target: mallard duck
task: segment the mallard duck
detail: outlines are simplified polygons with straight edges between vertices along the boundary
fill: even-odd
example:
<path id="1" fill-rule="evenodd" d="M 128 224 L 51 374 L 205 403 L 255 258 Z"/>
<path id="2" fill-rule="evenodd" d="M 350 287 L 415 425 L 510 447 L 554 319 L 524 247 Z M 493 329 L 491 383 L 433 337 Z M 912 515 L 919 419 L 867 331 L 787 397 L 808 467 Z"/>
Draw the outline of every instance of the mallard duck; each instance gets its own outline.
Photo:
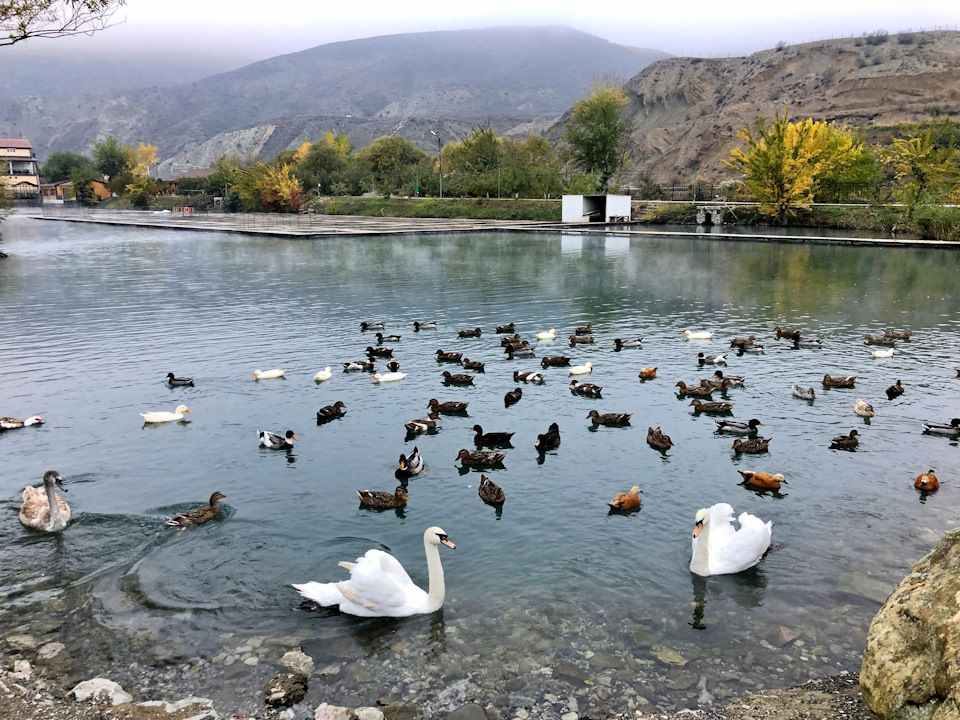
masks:
<path id="1" fill-rule="evenodd" d="M 558 424 L 554 422 L 549 427 L 547 432 L 543 434 L 539 434 L 535 443 L 535 448 L 541 453 L 556 449 L 561 445 L 561 439 Z"/>
<path id="2" fill-rule="evenodd" d="M 398 372 L 400 369 L 400 363 L 394 358 L 390 358 L 385 364 L 386 369 L 391 372 Z"/>
<path id="3" fill-rule="evenodd" d="M 590 344 L 594 343 L 594 336 L 587 336 L 569 335 L 569 341 L 571 345 L 582 344 Z"/>
<path id="4" fill-rule="evenodd" d="M 814 400 L 816 396 L 814 388 L 805 389 L 797 385 L 792 385 L 792 395 L 800 399 L 809 400 Z"/>
<path id="5" fill-rule="evenodd" d="M 912 331 L 896 331 L 888 329 L 884 331 L 884 335 L 888 337 L 901 340 L 905 340 L 909 341 L 913 335 Z"/>
<path id="6" fill-rule="evenodd" d="M 714 376 L 710 378 L 700 378 L 700 385 L 706 387 L 710 387 L 722 392 L 725 392 L 734 387 L 733 381 L 727 378 Z"/>
<path id="7" fill-rule="evenodd" d="M 637 376 L 642 380 L 653 379 L 656 377 L 657 369 L 655 366 L 650 368 L 642 368 Z"/>
<path id="8" fill-rule="evenodd" d="M 600 397 L 603 389 L 602 386 L 590 383 L 581 383 L 575 379 L 570 381 L 570 390 L 574 393 L 586 396 Z"/>
<path id="9" fill-rule="evenodd" d="M 617 352 L 623 348 L 641 347 L 643 337 L 641 337 L 624 340 L 614 338 L 613 344 Z"/>
<path id="10" fill-rule="evenodd" d="M 700 385 L 694 386 L 687 386 L 683 381 L 679 381 L 674 387 L 680 388 L 679 393 L 681 395 L 710 398 L 715 389 L 711 386 L 704 386 Z"/>
<path id="11" fill-rule="evenodd" d="M 332 371 L 329 366 L 319 371 L 315 374 L 314 379 L 317 382 L 321 382 L 329 380 L 332 378 Z"/>
<path id="12" fill-rule="evenodd" d="M 795 341 L 800 339 L 801 335 L 800 330 L 786 330 L 782 329 L 778 326 L 775 326 L 774 330 L 778 339 L 786 337 L 787 338 Z"/>
<path id="13" fill-rule="evenodd" d="M 727 356 L 722 354 L 712 355 L 707 355 L 701 352 L 695 356 L 699 364 L 725 364 L 727 361 Z"/>
<path id="14" fill-rule="evenodd" d="M 695 399 L 689 404 L 695 408 L 694 413 L 718 414 L 730 412 L 734 406 L 734 403 L 722 402 L 704 402 L 698 399 Z"/>
<path id="15" fill-rule="evenodd" d="M 546 357 L 542 358 L 541 363 L 542 368 L 546 369 L 548 367 L 556 367 L 569 366 L 570 358 L 565 356 L 554 356 L 552 357 Z"/>
<path id="16" fill-rule="evenodd" d="M 223 499 L 227 499 L 227 496 L 219 492 L 214 492 L 210 497 L 208 506 L 202 507 L 179 513 L 166 521 L 166 525 L 177 527 L 185 527 L 193 525 L 197 525 L 205 523 L 214 518 L 220 512 L 219 500 Z"/>
<path id="17" fill-rule="evenodd" d="M 919 474 L 915 480 L 914 486 L 915 488 L 924 492 L 932 492 L 937 490 L 940 484 L 932 468 L 925 473 Z"/>
<path id="18" fill-rule="evenodd" d="M 515 322 L 510 323 L 501 325 L 497 325 L 495 331 L 497 334 L 506 333 L 515 333 Z"/>
<path id="19" fill-rule="evenodd" d="M 708 331 L 695 331 L 685 330 L 682 334 L 685 340 L 702 339 L 711 339 L 713 334 L 712 332 Z"/>
<path id="20" fill-rule="evenodd" d="M 448 371 L 444 371 L 442 374 L 444 384 L 467 385 L 472 385 L 475 377 L 474 375 L 466 374 L 452 374 Z"/>
<path id="21" fill-rule="evenodd" d="M 831 440 L 831 447 L 850 449 L 858 446 L 859 442 L 857 429 L 852 429 L 848 435 L 842 435 L 835 437 Z"/>
<path id="22" fill-rule="evenodd" d="M 515 382 L 540 383 L 544 381 L 545 377 L 543 374 L 535 371 L 514 371 L 513 378 Z"/>
<path id="23" fill-rule="evenodd" d="M 692 556 L 689 570 L 699 576 L 706 576 L 738 573 L 756 565 L 769 547 L 772 534 L 772 522 L 765 522 L 744 511 L 737 519 L 741 527 L 734 531 L 732 526 L 733 510 L 728 503 L 719 503 L 708 509 L 702 509 L 697 512 L 692 541 Z"/>
<path id="24" fill-rule="evenodd" d="M 662 432 L 660 427 L 654 428 L 648 426 L 648 431 L 646 441 L 649 446 L 655 449 L 665 451 L 674 446 L 671 438 Z"/>
<path id="25" fill-rule="evenodd" d="M 549 329 L 551 330 L 536 333 L 536 340 L 554 340 L 556 336 L 557 332 L 555 329 Z"/>
<path id="26" fill-rule="evenodd" d="M 485 475 L 481 474 L 478 492 L 479 497 L 486 503 L 490 505 L 502 505 L 505 501 L 505 495 L 502 489 Z"/>
<path id="27" fill-rule="evenodd" d="M 347 362 L 342 363 L 345 372 L 366 371 L 371 373 L 374 369 L 374 360 L 359 360 L 355 361 Z"/>
<path id="28" fill-rule="evenodd" d="M 629 492 L 625 493 L 619 493 L 612 502 L 608 503 L 609 507 L 615 510 L 624 511 L 628 511 L 637 509 L 641 506 L 640 490 L 639 486 L 633 486 Z"/>
<path id="29" fill-rule="evenodd" d="M 252 376 L 256 380 L 274 379 L 284 377 L 285 370 L 281 369 L 275 369 L 267 371 L 263 371 L 256 369 Z"/>
<path id="30" fill-rule="evenodd" d="M 754 335 L 750 335 L 749 337 L 736 337 L 730 340 L 730 347 L 734 347 L 742 345 L 751 345 L 755 343 L 756 339 Z"/>
<path id="31" fill-rule="evenodd" d="M 441 421 L 441 416 L 437 413 L 432 412 L 428 414 L 428 419 L 417 419 L 404 424 L 404 426 L 409 433 L 418 434 L 422 434 L 437 427 L 437 423 Z"/>
<path id="32" fill-rule="evenodd" d="M 954 418 L 948 423 L 938 423 L 929 421 L 923 422 L 924 432 L 926 433 L 943 435 L 957 437 L 960 433 L 960 418 Z"/>
<path id="33" fill-rule="evenodd" d="M 728 381 L 731 387 L 744 386 L 745 382 L 745 376 L 730 375 L 724 374 L 724 372 L 718 369 L 713 374 L 715 379 L 712 384 L 715 383 L 718 388 L 722 386 L 724 380 Z"/>
<path id="34" fill-rule="evenodd" d="M 622 413 L 611 413 L 599 414 L 595 409 L 590 411 L 586 418 L 592 420 L 593 425 L 620 425 L 629 424 L 632 414 Z"/>
<path id="35" fill-rule="evenodd" d="M 435 412 L 445 414 L 456 414 L 466 412 L 469 402 L 465 402 L 451 401 L 440 403 L 435 399 L 431 399 L 428 404 L 428 407 Z"/>
<path id="36" fill-rule="evenodd" d="M 869 334 L 864 335 L 867 345 L 875 345 L 891 347 L 895 346 L 896 342 L 896 338 L 890 337 L 875 337 Z"/>
<path id="37" fill-rule="evenodd" d="M 904 393 L 904 389 L 901 383 L 901 380 L 897 379 L 895 384 L 891 386 L 886 389 L 886 394 L 889 400 L 891 400 L 903 394 Z"/>
<path id="38" fill-rule="evenodd" d="M 862 417 L 872 417 L 876 415 L 875 411 L 871 405 L 858 398 L 855 404 L 854 409 L 855 414 Z"/>
<path id="39" fill-rule="evenodd" d="M 385 342 L 397 342 L 401 340 L 401 335 L 384 335 L 380 332 L 377 332 L 375 336 L 377 339 L 378 344 L 382 344 Z"/>
<path id="40" fill-rule="evenodd" d="M 288 430 L 283 436 L 267 431 L 258 431 L 258 437 L 261 445 L 267 449 L 276 450 L 285 450 L 293 448 L 292 440 L 296 442 L 297 438 L 292 430 Z"/>
<path id="41" fill-rule="evenodd" d="M 416 445 L 413 450 L 407 455 L 401 454 L 398 463 L 398 467 L 395 471 L 395 477 L 398 479 L 406 479 L 423 473 L 425 469 L 425 465 Z"/>
<path id="42" fill-rule="evenodd" d="M 489 451 L 475 451 L 471 452 L 466 449 L 461 449 L 454 462 L 460 461 L 463 466 L 484 467 L 488 467 L 501 464 L 506 457 L 506 453 L 501 453 Z"/>
<path id="43" fill-rule="evenodd" d="M 830 376 L 829 374 L 825 374 L 822 383 L 824 387 L 841 388 L 853 388 L 857 379 L 857 376 Z"/>
<path id="44" fill-rule="evenodd" d="M 458 337 L 465 338 L 480 337 L 482 333 L 482 329 L 479 327 L 473 329 L 458 330 Z"/>
<path id="45" fill-rule="evenodd" d="M 743 483 L 760 489 L 779 490 L 782 483 L 786 483 L 784 476 L 779 473 L 773 475 L 763 472 L 738 471 L 743 479 Z"/>
<path id="46" fill-rule="evenodd" d="M 19 514 L 19 520 L 23 525 L 47 532 L 56 532 L 65 528 L 70 518 L 71 513 L 68 504 L 55 492 L 54 485 L 64 492 L 68 492 L 59 473 L 51 470 L 45 473 L 43 479 L 44 485 L 43 489 L 27 485 L 22 494 L 22 504 Z"/>
<path id="47" fill-rule="evenodd" d="M 395 372 L 382 373 L 384 374 L 377 373 L 372 376 L 371 380 L 375 383 L 383 383 L 400 381 L 406 377 L 406 373 Z"/>
<path id="48" fill-rule="evenodd" d="M 317 422 L 320 423 L 328 421 L 343 416 L 347 409 L 345 405 L 342 401 L 338 400 L 334 404 L 322 407 L 317 412 Z"/>
<path id="49" fill-rule="evenodd" d="M 385 327 L 385 323 L 382 321 L 374 321 L 372 322 L 361 322 L 359 326 L 362 331 L 375 330 L 383 330 Z"/>
<path id="50" fill-rule="evenodd" d="M 872 352 L 872 358 L 888 358 L 893 357 L 896 351 L 892 348 L 885 350 L 876 350 Z"/>
<path id="51" fill-rule="evenodd" d="M 583 365 L 569 367 L 568 371 L 570 375 L 577 375 L 588 374 L 592 372 L 592 367 L 593 367 L 591 362 L 588 362 Z"/>
<path id="52" fill-rule="evenodd" d="M 515 432 L 496 432 L 484 433 L 482 428 L 479 424 L 475 424 L 471 430 L 475 434 L 474 441 L 476 445 L 481 446 L 495 447 L 510 443 Z"/>
<path id="53" fill-rule="evenodd" d="M 530 347 L 529 342 L 525 340 L 507 343 L 502 345 L 504 354 L 512 353 L 516 353 L 522 350 Z"/>
<path id="54" fill-rule="evenodd" d="M 584 326 L 577 326 L 575 329 L 575 335 L 585 335 L 589 334 L 592 330 L 592 322 L 591 322 Z"/>
<path id="55" fill-rule="evenodd" d="M 749 354 L 765 354 L 764 347 L 762 344 L 754 343 L 752 344 L 741 344 L 737 346 L 738 351 L 738 355 Z"/>
<path id="56" fill-rule="evenodd" d="M 513 335 L 504 337 L 500 339 L 501 344 L 502 348 L 512 344 L 517 344 L 521 343 L 521 338 L 519 334 L 515 334 Z"/>
<path id="57" fill-rule="evenodd" d="M 414 321 L 411 325 L 414 329 L 414 331 L 419 331 L 423 329 L 437 329 L 437 321 L 432 321 L 420 322 Z"/>
<path id="58" fill-rule="evenodd" d="M 736 439 L 731 449 L 738 453 L 744 453 L 753 454 L 767 451 L 770 443 L 772 439 L 763 438 L 761 435 L 757 437 L 749 440 Z"/>
<path id="59" fill-rule="evenodd" d="M 384 346 L 376 347 L 368 346 L 365 351 L 371 358 L 376 357 L 388 358 L 392 357 L 394 352 L 393 349 Z"/>
<path id="60" fill-rule="evenodd" d="M 518 387 L 513 390 L 506 393 L 504 397 L 504 401 L 505 407 L 508 407 L 519 402 L 522 396 L 522 389 Z"/>
<path id="61" fill-rule="evenodd" d="M 795 350 L 799 348 L 817 348 L 823 346 L 823 341 L 819 338 L 803 338 L 795 338 L 793 342 L 793 346 Z"/>
<path id="62" fill-rule="evenodd" d="M 462 358 L 462 354 L 454 352 L 445 352 L 442 350 L 437 350 L 436 354 L 438 362 L 454 362 L 459 363 Z"/>
<path id="63" fill-rule="evenodd" d="M 183 419 L 185 413 L 193 413 L 184 405 L 178 405 L 174 412 L 157 411 L 145 413 L 140 413 L 144 423 L 161 423 L 165 422 L 178 421 Z"/>
<path id="64" fill-rule="evenodd" d="M 735 421 L 725 420 L 715 421 L 717 428 L 717 432 L 725 432 L 737 434 L 758 434 L 757 426 L 764 425 L 760 421 L 755 418 L 746 423 Z"/>
<path id="65" fill-rule="evenodd" d="M 408 495 L 406 491 L 402 486 L 398 486 L 393 494 L 383 491 L 366 491 L 356 490 L 359 500 L 361 504 L 370 508 L 398 508 L 406 506 L 408 499 Z"/>
<path id="66" fill-rule="evenodd" d="M 194 386 L 193 378 L 181 377 L 176 377 L 171 371 L 166 377 L 167 383 L 171 386 Z"/>
<path id="67" fill-rule="evenodd" d="M 462 365 L 465 369 L 472 370 L 483 373 L 485 365 L 484 362 L 478 361 L 472 361 L 464 357 L 462 360 Z"/>
<path id="68" fill-rule="evenodd" d="M 519 347 L 515 346 L 508 346 L 504 349 L 508 356 L 508 359 L 512 359 L 515 357 L 531 357 L 535 355 L 536 348 L 525 343 Z"/>
<path id="69" fill-rule="evenodd" d="M 33 416 L 23 420 L 12 417 L 0 417 L 0 430 L 18 429 L 26 426 L 37 425 L 42 425 L 44 422 L 40 416 Z"/>

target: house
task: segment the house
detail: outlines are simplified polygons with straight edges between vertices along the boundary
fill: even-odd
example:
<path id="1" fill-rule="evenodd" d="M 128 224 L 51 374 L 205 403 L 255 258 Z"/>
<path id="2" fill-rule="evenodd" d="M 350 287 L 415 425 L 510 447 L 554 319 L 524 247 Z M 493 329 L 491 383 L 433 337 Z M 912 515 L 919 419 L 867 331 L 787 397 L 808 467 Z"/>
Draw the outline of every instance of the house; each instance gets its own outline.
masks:
<path id="1" fill-rule="evenodd" d="M 72 202 L 76 201 L 76 193 L 72 182 L 59 182 L 57 183 L 45 183 L 41 185 L 41 194 L 43 204 L 62 204 L 65 202 Z M 94 202 L 98 202 L 112 196 L 111 192 L 103 182 L 94 180 L 90 183 Z"/>
<path id="2" fill-rule="evenodd" d="M 24 138 L 0 138 L 0 180 L 15 198 L 36 198 L 40 193 L 40 180 L 38 164 L 30 143 Z"/>

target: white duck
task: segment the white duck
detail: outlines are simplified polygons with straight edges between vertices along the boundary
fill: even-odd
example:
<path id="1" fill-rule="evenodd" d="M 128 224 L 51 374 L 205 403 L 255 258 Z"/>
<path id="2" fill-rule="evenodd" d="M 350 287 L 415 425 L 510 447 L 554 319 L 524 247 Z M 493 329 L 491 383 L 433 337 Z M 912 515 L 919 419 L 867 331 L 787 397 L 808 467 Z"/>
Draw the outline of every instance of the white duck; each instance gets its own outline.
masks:
<path id="1" fill-rule="evenodd" d="M 698 339 L 711 339 L 714 332 L 708 331 L 695 331 L 685 330 L 682 334 L 685 340 Z"/>
<path id="2" fill-rule="evenodd" d="M 321 382 L 329 380 L 332 378 L 332 374 L 331 367 L 328 366 L 315 374 L 314 379 L 317 382 Z"/>
<path id="3" fill-rule="evenodd" d="M 66 502 L 55 493 L 54 484 L 60 488 L 63 492 L 67 492 L 58 471 L 46 471 L 44 478 L 44 489 L 30 486 L 25 488 L 22 495 L 23 501 L 19 514 L 19 520 L 23 525 L 47 532 L 53 532 L 63 530 L 68 523 L 71 514 L 70 509 Z"/>
<path id="4" fill-rule="evenodd" d="M 895 352 L 893 348 L 887 349 L 880 349 L 872 351 L 872 358 L 889 358 L 894 356 Z"/>
<path id="5" fill-rule="evenodd" d="M 555 329 L 551 329 L 543 332 L 539 332 L 535 335 L 537 340 L 555 340 L 557 332 Z"/>
<path id="6" fill-rule="evenodd" d="M 699 510 L 696 515 L 696 522 L 692 538 L 692 555 L 689 571 L 702 576 L 737 573 L 754 566 L 769 548 L 772 532 L 772 521 L 765 522 L 745 511 L 737 519 L 741 527 L 735 530 L 732 524 L 733 510 L 728 503 L 718 503 L 710 508 Z"/>
<path id="7" fill-rule="evenodd" d="M 876 413 L 871 405 L 858 398 L 854 408 L 855 414 L 862 417 L 873 417 Z"/>
<path id="8" fill-rule="evenodd" d="M 183 420 L 184 413 L 193 413 L 184 405 L 178 405 L 174 412 L 169 412 L 159 411 L 144 413 L 139 413 L 145 423 L 159 423 Z"/>
<path id="9" fill-rule="evenodd" d="M 399 381 L 406 377 L 406 373 L 398 372 L 390 372 L 382 374 L 378 373 L 373 375 L 372 378 L 373 382 L 380 383 Z"/>
<path id="10" fill-rule="evenodd" d="M 442 544 L 455 550 L 443 529 L 435 526 L 424 531 L 423 539 L 428 568 L 429 590 L 425 592 L 413 582 L 399 561 L 394 556 L 377 549 L 370 549 L 354 563 L 340 562 L 340 566 L 350 570 L 350 578 L 344 582 L 292 584 L 303 597 L 322 606 L 339 606 L 340 612 L 365 617 L 403 617 L 434 612 L 443 606 L 445 591 L 444 579 L 438 546 Z"/>
<path id="11" fill-rule="evenodd" d="M 253 378 L 258 380 L 263 379 L 272 379 L 279 378 L 284 376 L 285 370 L 281 369 L 276 369 L 265 371 L 263 371 L 256 369 L 253 374 Z"/>
<path id="12" fill-rule="evenodd" d="M 588 374 L 592 372 L 592 362 L 588 362 L 583 365 L 577 366 L 571 366 L 569 369 L 569 375 L 575 375 Z"/>

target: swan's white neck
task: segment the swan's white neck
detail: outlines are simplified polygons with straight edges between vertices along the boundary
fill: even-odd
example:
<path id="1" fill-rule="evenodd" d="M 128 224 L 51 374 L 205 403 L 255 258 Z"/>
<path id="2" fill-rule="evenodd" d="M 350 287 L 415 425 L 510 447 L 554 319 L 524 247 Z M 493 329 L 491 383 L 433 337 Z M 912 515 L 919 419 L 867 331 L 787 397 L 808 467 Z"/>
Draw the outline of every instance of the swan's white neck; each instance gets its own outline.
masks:
<path id="1" fill-rule="evenodd" d="M 442 607 L 445 596 L 444 574 L 439 553 L 439 545 L 428 542 L 425 538 L 424 545 L 428 568 L 428 574 L 429 582 L 427 604 L 427 612 L 433 612 Z"/>
<path id="2" fill-rule="evenodd" d="M 65 523 L 61 514 L 58 500 L 54 486 L 54 482 L 50 480 L 45 480 L 45 488 L 49 506 L 49 519 L 47 525 L 47 530 L 55 530 L 64 527 Z"/>
<path id="3" fill-rule="evenodd" d="M 709 543 L 710 523 L 708 518 L 702 525 L 699 534 L 694 540 L 694 547 L 690 565 L 690 571 L 698 575 L 705 577 L 711 575 L 709 567 Z"/>

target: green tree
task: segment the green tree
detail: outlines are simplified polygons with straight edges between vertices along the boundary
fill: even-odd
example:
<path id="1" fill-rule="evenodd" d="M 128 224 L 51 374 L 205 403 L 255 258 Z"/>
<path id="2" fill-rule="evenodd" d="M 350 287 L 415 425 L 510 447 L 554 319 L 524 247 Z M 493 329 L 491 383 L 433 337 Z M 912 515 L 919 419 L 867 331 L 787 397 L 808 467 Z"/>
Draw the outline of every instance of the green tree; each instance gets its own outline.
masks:
<path id="1" fill-rule="evenodd" d="M 0 0 L 0 46 L 11 45 L 31 38 L 48 37 L 58 37 L 80 34 L 90 34 L 110 26 L 112 17 L 118 8 L 126 4 L 126 0 Z"/>
<path id="2" fill-rule="evenodd" d="M 96 169 L 112 181 L 119 180 L 124 174 L 129 172 L 134 165 L 135 153 L 134 149 L 129 145 L 120 143 L 116 138 L 111 135 L 101 140 L 93 141 L 93 159 Z"/>
<path id="3" fill-rule="evenodd" d="M 41 168 L 41 173 L 48 182 L 61 182 L 69 180 L 76 169 L 87 168 L 94 170 L 94 165 L 92 160 L 84 155 L 67 151 L 53 151 Z"/>
<path id="4" fill-rule="evenodd" d="M 945 118 L 924 123 L 917 127 L 912 137 L 894 138 L 890 149 L 883 152 L 883 160 L 891 169 L 899 184 L 897 192 L 898 197 L 907 207 L 906 218 L 911 219 L 917 205 L 931 202 L 942 201 L 947 194 L 956 185 L 958 177 L 958 153 L 956 143 L 957 123 Z"/>
<path id="5" fill-rule="evenodd" d="M 294 172 L 304 188 L 319 188 L 319 192 L 326 194 L 333 194 L 333 186 L 337 183 L 343 181 L 342 175 L 347 165 L 347 160 L 339 155 L 337 149 L 333 145 L 322 142 L 312 143 L 296 165 Z"/>
<path id="6" fill-rule="evenodd" d="M 589 95 L 575 102 L 571 117 L 567 124 L 563 138 L 568 147 L 571 160 L 582 172 L 597 173 L 596 189 L 605 189 L 626 159 L 626 144 L 634 127 L 623 118 L 623 112 L 629 101 L 621 87 L 615 80 L 595 80 Z"/>
<path id="7" fill-rule="evenodd" d="M 91 161 L 89 164 L 76 167 L 70 173 L 69 180 L 73 183 L 77 199 L 82 203 L 89 203 L 94 202 L 94 195 L 92 186 L 92 182 L 100 179 L 100 175 L 93 166 Z"/>
<path id="8" fill-rule="evenodd" d="M 425 154 L 408 140 L 397 136 L 385 136 L 375 140 L 355 156 L 360 163 L 368 168 L 372 174 L 378 191 L 382 194 L 391 194 L 399 192 L 405 185 L 409 185 L 414 178 L 418 165 Z"/>

